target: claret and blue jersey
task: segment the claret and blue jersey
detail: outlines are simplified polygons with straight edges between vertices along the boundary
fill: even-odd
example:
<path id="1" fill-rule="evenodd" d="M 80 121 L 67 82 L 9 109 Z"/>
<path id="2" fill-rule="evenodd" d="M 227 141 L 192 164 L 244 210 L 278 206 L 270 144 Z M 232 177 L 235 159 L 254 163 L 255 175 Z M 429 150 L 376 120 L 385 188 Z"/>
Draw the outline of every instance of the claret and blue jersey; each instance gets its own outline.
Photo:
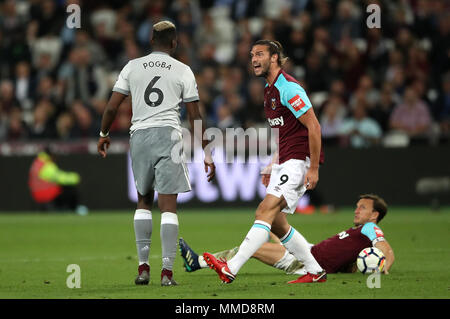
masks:
<path id="1" fill-rule="evenodd" d="M 294 78 L 281 69 L 272 85 L 266 85 L 264 92 L 264 110 L 270 126 L 279 129 L 279 162 L 280 164 L 290 159 L 296 159 L 305 160 L 309 155 L 308 130 L 298 119 L 310 109 L 312 105 L 305 91 Z M 323 163 L 323 151 L 319 162 Z"/>
<path id="2" fill-rule="evenodd" d="M 311 252 L 319 264 L 329 273 L 334 273 L 354 262 L 355 262 L 359 252 L 365 248 L 375 245 L 377 242 L 385 240 L 382 230 L 373 222 L 370 222 L 363 225 L 352 227 L 316 244 L 311 248 Z"/>

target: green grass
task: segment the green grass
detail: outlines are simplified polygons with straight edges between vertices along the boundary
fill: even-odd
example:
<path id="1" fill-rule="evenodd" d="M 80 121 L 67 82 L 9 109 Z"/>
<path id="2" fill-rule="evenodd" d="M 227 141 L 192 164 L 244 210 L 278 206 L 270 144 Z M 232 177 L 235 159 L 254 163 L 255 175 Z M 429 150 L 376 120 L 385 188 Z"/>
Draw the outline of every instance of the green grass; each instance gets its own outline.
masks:
<path id="1" fill-rule="evenodd" d="M 68 214 L 36 214 L 14 213 L 0 214 L 0 298 L 116 298 L 203 299 L 254 298 L 258 299 L 345 298 L 450 298 L 450 207 L 434 213 L 425 208 L 391 208 L 386 218 L 380 225 L 395 252 L 396 260 L 390 275 L 381 276 L 381 289 L 369 289 L 366 285 L 366 276 L 359 274 L 330 274 L 326 284 L 287 285 L 286 281 L 296 278 L 252 259 L 242 268 L 236 281 L 230 285 L 221 284 L 214 271 L 206 269 L 192 273 L 185 273 L 181 259 L 178 255 L 174 266 L 175 278 L 180 286 L 160 287 L 159 282 L 161 263 L 160 256 L 161 252 L 159 232 L 160 214 L 156 209 L 153 213 L 154 226 L 150 262 L 152 269 L 150 286 L 136 287 L 133 282 L 137 266 L 133 227 L 133 212 L 94 212 L 84 217 Z M 239 245 L 252 223 L 254 214 L 252 209 L 181 209 L 179 215 L 180 233 L 198 253 L 218 251 Z M 352 219 L 352 208 L 340 210 L 333 214 L 295 215 L 289 217 L 290 222 L 311 242 L 317 242 L 350 227 Z M 66 285 L 67 274 L 66 269 L 69 264 L 78 264 L 81 268 L 81 289 L 69 289 Z"/>

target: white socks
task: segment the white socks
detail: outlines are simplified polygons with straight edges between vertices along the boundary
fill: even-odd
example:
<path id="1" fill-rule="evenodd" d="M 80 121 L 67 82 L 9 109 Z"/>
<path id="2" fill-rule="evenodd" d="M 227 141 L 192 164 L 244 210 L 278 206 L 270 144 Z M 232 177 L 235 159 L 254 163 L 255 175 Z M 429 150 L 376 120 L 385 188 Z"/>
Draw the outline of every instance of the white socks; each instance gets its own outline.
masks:
<path id="1" fill-rule="evenodd" d="M 236 255 L 231 259 L 227 263 L 230 270 L 232 274 L 236 275 L 240 269 L 264 243 L 268 241 L 271 228 L 271 225 L 261 220 L 255 220 L 254 223 L 243 242 L 242 242 Z"/>
<path id="2" fill-rule="evenodd" d="M 170 212 L 163 212 L 161 215 L 161 224 L 160 233 L 162 248 L 162 268 L 172 270 L 174 262 L 176 256 L 177 248 L 178 235 L 179 227 L 177 214 Z"/>
<path id="3" fill-rule="evenodd" d="M 139 266 L 145 263 L 149 265 L 149 255 L 151 243 L 152 225 L 152 215 L 151 211 L 143 209 L 136 209 L 134 217 L 134 225 L 136 244 L 137 251 L 139 262 Z"/>
<path id="4" fill-rule="evenodd" d="M 307 272 L 314 274 L 316 274 L 323 271 L 322 267 L 319 265 L 310 251 L 310 246 L 304 237 L 291 226 L 288 232 L 280 239 L 285 248 L 293 255 L 304 264 Z"/>

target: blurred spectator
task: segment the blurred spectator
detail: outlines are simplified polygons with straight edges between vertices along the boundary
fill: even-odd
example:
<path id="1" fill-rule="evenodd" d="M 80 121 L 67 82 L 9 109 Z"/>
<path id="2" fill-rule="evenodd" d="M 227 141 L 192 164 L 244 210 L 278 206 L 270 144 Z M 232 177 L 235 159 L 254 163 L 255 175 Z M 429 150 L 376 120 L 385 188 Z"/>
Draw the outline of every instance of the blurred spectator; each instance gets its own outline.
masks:
<path id="1" fill-rule="evenodd" d="M 37 89 L 35 93 L 35 99 L 38 100 L 45 99 L 50 101 L 55 104 L 59 104 L 61 102 L 62 96 L 62 88 L 56 86 L 55 82 L 52 77 L 48 76 L 43 76 L 45 77 L 40 78 L 37 85 Z"/>
<path id="2" fill-rule="evenodd" d="M 360 102 L 354 108 L 352 117 L 344 121 L 339 129 L 339 134 L 345 138 L 349 140 L 351 146 L 355 148 L 360 148 L 373 146 L 378 144 L 382 136 L 382 130 L 378 123 L 367 115 L 367 111 L 365 103 Z"/>
<path id="3" fill-rule="evenodd" d="M 6 114 L 7 114 L 15 107 L 20 107 L 20 103 L 19 102 L 15 96 L 14 91 L 14 86 L 12 81 L 8 80 L 2 80 L 0 83 L 0 110 Z"/>
<path id="4" fill-rule="evenodd" d="M 374 88 L 373 82 L 370 76 L 364 75 L 360 77 L 357 88 L 353 95 L 350 99 L 350 105 L 352 109 L 357 102 L 358 98 L 363 99 L 366 101 L 370 109 L 377 103 L 379 98 L 379 94 L 378 90 Z"/>
<path id="5" fill-rule="evenodd" d="M 326 79 L 326 71 L 319 56 L 318 56 L 316 52 L 311 52 L 307 57 L 306 61 L 305 72 L 305 78 L 304 78 L 307 87 L 307 91 L 311 93 L 321 91 L 325 91 L 328 87 Z"/>
<path id="6" fill-rule="evenodd" d="M 357 9 L 351 0 L 344 0 L 337 3 L 337 12 L 330 29 L 331 34 L 331 38 L 336 43 L 342 40 L 343 37 L 349 37 L 352 39 L 356 39 L 361 37 L 361 29 L 362 23 L 361 18 L 361 13 L 357 11 Z"/>
<path id="7" fill-rule="evenodd" d="M 432 38 L 432 47 L 433 49 L 430 55 L 430 60 L 433 64 L 433 72 L 431 78 L 434 79 L 438 79 L 441 77 L 440 75 L 450 70 L 450 14 L 448 8 L 449 5 L 447 1 L 447 8 L 439 8 L 443 9 L 437 19 L 437 31 L 433 33 Z M 436 3 L 437 6 L 442 6 L 442 3 Z"/>
<path id="8" fill-rule="evenodd" d="M 33 121 L 29 127 L 29 135 L 31 139 L 46 139 L 55 138 L 56 136 L 53 123 L 52 124 L 51 119 L 55 112 L 55 106 L 49 101 L 44 99 L 39 101 L 35 107 L 33 117 Z"/>
<path id="9" fill-rule="evenodd" d="M 79 138 L 89 138 L 96 135 L 100 129 L 100 118 L 95 119 L 89 108 L 80 101 L 74 101 L 71 106 L 70 109 L 75 119 L 74 135 Z"/>
<path id="10" fill-rule="evenodd" d="M 450 71 L 444 75 L 440 92 L 438 97 L 435 102 L 433 106 L 433 114 L 435 119 L 439 125 L 441 132 L 448 138 L 450 135 Z"/>
<path id="11" fill-rule="evenodd" d="M 243 122 L 243 128 L 245 129 L 251 127 L 258 126 L 258 124 L 265 122 L 264 106 L 264 82 L 257 78 L 253 78 L 249 83 L 248 87 L 247 98 L 245 105 L 242 110 L 240 116 Z"/>
<path id="12" fill-rule="evenodd" d="M 425 137 L 429 132 L 432 122 L 431 115 L 428 106 L 418 98 L 416 91 L 411 87 L 407 87 L 403 96 L 403 101 L 394 108 L 390 118 L 390 128 L 394 130 L 398 130 L 406 134 L 411 138 L 418 137 Z"/>
<path id="13" fill-rule="evenodd" d="M 257 15 L 259 9 L 264 1 L 262 0 L 247 0 L 243 1 L 237 0 L 233 0 L 231 6 L 230 10 L 231 10 L 230 14 L 231 18 L 235 21 L 239 21 L 243 19 L 246 19 L 254 17 Z"/>
<path id="14" fill-rule="evenodd" d="M 375 105 L 376 106 L 369 111 L 369 116 L 376 120 L 381 127 L 384 133 L 388 132 L 389 128 L 390 128 L 389 124 L 389 120 L 392 112 L 396 104 L 395 100 L 395 96 L 393 92 L 392 87 L 387 81 L 383 86 L 380 95 L 379 99 Z"/>
<path id="15" fill-rule="evenodd" d="M 179 43 L 175 56 L 181 61 L 191 66 L 196 76 L 202 106 L 209 125 L 254 126 L 267 125 L 262 116 L 262 95 L 255 94 L 261 89 L 249 62 L 249 51 L 254 41 L 263 38 L 280 40 L 289 58 L 286 69 L 294 75 L 309 93 L 327 134 L 334 132 L 341 115 L 335 115 L 335 99 L 350 110 L 360 103 L 365 104 L 369 116 L 378 122 L 384 133 L 389 133 L 391 112 L 408 87 L 414 88 L 418 99 L 431 106 L 432 115 L 444 135 L 448 133 L 446 80 L 441 84 L 442 75 L 450 71 L 450 2 L 440 0 L 404 0 L 400 1 L 370 0 L 359 1 L 353 0 L 332 1 L 326 0 L 222 0 L 218 1 L 160 0 L 145 1 L 21 0 L 0 0 L 0 140 L 5 141 L 42 138 L 70 139 L 97 135 L 96 128 L 119 70 L 130 60 L 151 52 L 150 40 L 153 24 L 164 18 L 176 22 L 179 34 Z M 81 5 L 81 28 L 69 29 L 65 23 L 66 7 L 69 3 Z M 373 2 L 381 7 L 381 28 L 366 28 L 365 21 L 368 16 L 365 8 Z M 116 123 L 118 135 L 126 136 L 128 115 L 124 108 Z M 47 102 L 51 107 L 43 107 Z M 78 102 L 82 107 L 74 107 Z"/>
<path id="16" fill-rule="evenodd" d="M 306 56 L 307 42 L 306 33 L 300 26 L 293 28 L 289 35 L 289 40 L 286 44 L 284 48 L 287 55 L 295 64 L 303 66 L 305 64 Z"/>
<path id="17" fill-rule="evenodd" d="M 35 1 L 31 4 L 30 13 L 31 17 L 31 21 L 30 25 L 34 25 L 31 37 L 39 38 L 51 35 L 58 35 L 65 21 L 64 19 L 65 15 L 63 10 L 59 8 L 57 2 L 52 0 L 43 0 L 41 1 Z"/>
<path id="18" fill-rule="evenodd" d="M 108 59 L 104 49 L 100 46 L 98 42 L 92 39 L 89 33 L 83 28 L 81 29 L 77 29 L 74 39 L 73 47 L 85 47 L 88 51 L 91 58 L 91 63 L 94 65 L 110 66 L 112 62 Z"/>
<path id="19" fill-rule="evenodd" d="M 105 70 L 99 65 L 92 64 L 91 57 L 89 50 L 85 47 L 75 47 L 70 53 L 70 62 L 64 65 L 61 69 L 59 75 L 59 80 L 63 87 L 65 92 L 65 103 L 70 105 L 75 100 L 80 100 L 84 103 L 88 104 L 92 102 L 93 99 L 106 99 L 109 90 L 107 83 Z"/>
<path id="20" fill-rule="evenodd" d="M 235 127 L 237 123 L 232 114 L 231 109 L 227 104 L 220 104 L 217 108 L 217 127 L 221 129 L 221 130 L 225 130 L 226 128 Z"/>
<path id="21" fill-rule="evenodd" d="M 29 48 L 26 42 L 27 20 L 26 13 L 19 11 L 15 0 L 7 0 L 0 3 L 0 77 L 7 77 L 11 78 L 13 76 L 14 66 L 18 61 L 29 60 L 30 56 Z"/>
<path id="22" fill-rule="evenodd" d="M 57 136 L 60 140 L 64 140 L 67 141 L 74 137 L 74 133 L 73 132 L 75 124 L 74 118 L 72 114 L 73 113 L 67 112 L 62 112 L 57 119 L 56 124 L 56 132 Z"/>
<path id="23" fill-rule="evenodd" d="M 39 70 L 38 75 L 38 79 L 44 75 L 53 75 L 54 72 L 60 61 L 60 57 L 62 50 L 62 43 L 61 39 L 51 33 L 42 37 L 31 40 L 30 43 L 34 69 L 35 68 Z"/>
<path id="24" fill-rule="evenodd" d="M 340 49 L 343 77 L 345 84 L 349 91 L 354 91 L 357 87 L 360 77 L 364 74 L 364 70 L 365 66 L 362 57 L 362 55 L 357 46 L 352 42 L 350 38 L 344 38 L 340 44 Z"/>
<path id="25" fill-rule="evenodd" d="M 22 118 L 22 111 L 18 108 L 14 108 L 10 113 L 9 122 L 9 126 L 7 134 L 8 141 L 9 140 L 15 141 L 20 140 L 26 140 L 28 137 L 27 127 L 25 123 Z"/>
<path id="26" fill-rule="evenodd" d="M 146 7 L 142 9 L 145 13 L 145 19 L 140 24 L 137 29 L 137 39 L 139 43 L 144 49 L 146 52 L 150 46 L 150 41 L 152 30 L 152 26 L 156 23 L 164 19 L 165 21 L 165 4 L 163 0 L 156 0 L 154 1 L 150 1 L 146 2 Z"/>
<path id="27" fill-rule="evenodd" d="M 219 95 L 219 91 L 217 87 L 217 80 L 218 74 L 215 68 L 211 66 L 205 66 L 197 76 L 197 81 L 199 92 L 201 99 L 202 103 L 204 103 L 205 108 L 208 115 L 212 114 L 213 105 L 213 100 Z"/>
<path id="28" fill-rule="evenodd" d="M 201 48 L 204 46 L 211 46 L 215 48 L 219 39 L 219 34 L 220 30 L 217 30 L 212 17 L 210 13 L 206 12 L 203 17 L 202 25 L 200 24 L 194 35 L 194 44 L 197 48 Z"/>
<path id="29" fill-rule="evenodd" d="M 389 55 L 389 47 L 387 39 L 383 35 L 381 28 L 371 28 L 367 30 L 367 46 L 366 51 L 368 72 L 373 76 L 374 82 L 376 84 L 380 84 L 383 80 L 382 75 L 383 75 L 388 65 Z"/>
<path id="30" fill-rule="evenodd" d="M 320 122 L 323 141 L 324 139 L 324 144 L 328 146 L 333 145 L 337 145 L 339 141 L 340 129 L 347 113 L 345 105 L 340 97 L 336 95 L 334 95 L 326 102 L 321 113 L 320 118 Z"/>
<path id="31" fill-rule="evenodd" d="M 24 110 L 30 110 L 32 107 L 32 100 L 34 96 L 35 92 L 34 91 L 36 87 L 35 79 L 32 77 L 29 63 L 26 61 L 22 61 L 16 64 L 14 85 L 15 91 L 15 96 Z"/>

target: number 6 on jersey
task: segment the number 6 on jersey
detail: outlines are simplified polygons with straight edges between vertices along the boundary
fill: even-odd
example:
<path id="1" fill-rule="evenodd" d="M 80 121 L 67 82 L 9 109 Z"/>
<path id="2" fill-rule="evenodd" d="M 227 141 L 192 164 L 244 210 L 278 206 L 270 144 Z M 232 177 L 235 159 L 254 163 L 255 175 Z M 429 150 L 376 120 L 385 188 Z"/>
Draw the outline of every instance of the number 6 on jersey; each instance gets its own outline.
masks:
<path id="1" fill-rule="evenodd" d="M 159 106 L 162 102 L 164 98 L 164 95 L 162 91 L 158 88 L 153 87 L 157 81 L 162 77 L 158 76 L 155 76 L 150 82 L 147 87 L 144 93 L 144 99 L 145 103 L 151 107 L 155 107 Z M 156 93 L 158 95 L 158 99 L 157 100 L 153 102 L 150 100 L 150 96 L 152 93 Z"/>

